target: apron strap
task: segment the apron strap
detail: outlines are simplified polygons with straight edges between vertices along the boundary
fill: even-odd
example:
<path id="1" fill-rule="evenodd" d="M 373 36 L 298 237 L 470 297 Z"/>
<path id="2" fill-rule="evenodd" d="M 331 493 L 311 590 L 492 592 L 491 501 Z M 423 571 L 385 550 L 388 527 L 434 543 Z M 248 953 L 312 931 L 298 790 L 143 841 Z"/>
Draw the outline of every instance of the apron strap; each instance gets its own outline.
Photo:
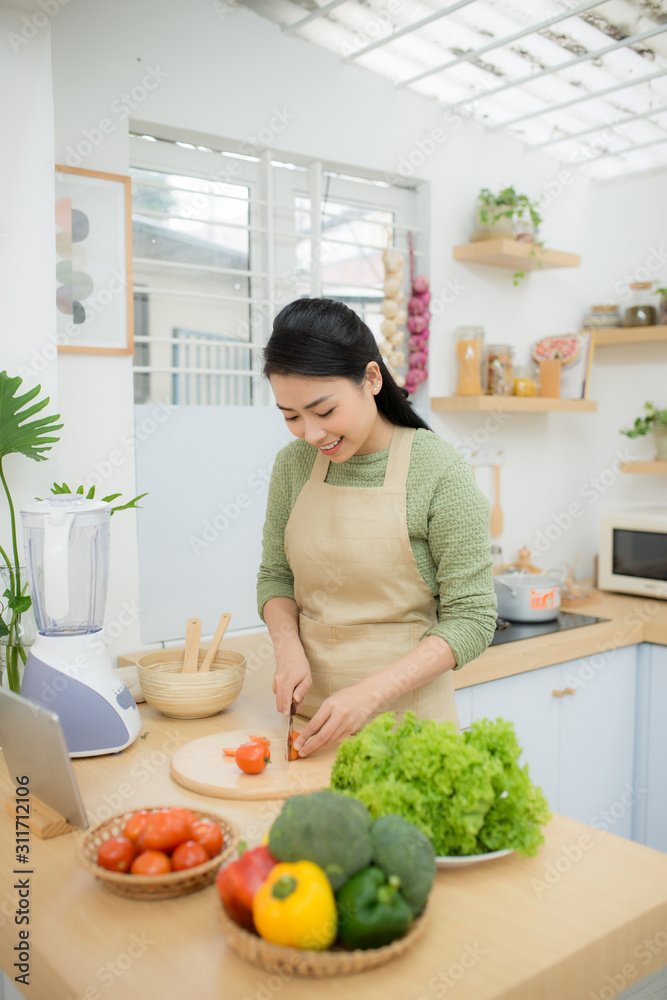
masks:
<path id="1" fill-rule="evenodd" d="M 396 425 L 392 437 L 385 475 L 384 486 L 392 488 L 402 488 L 406 486 L 411 456 L 411 451 L 415 429 Z M 325 482 L 330 462 L 323 453 L 318 451 L 308 481 L 323 483 Z"/>
<path id="2" fill-rule="evenodd" d="M 391 488 L 405 488 L 409 471 L 411 452 L 415 429 L 396 425 L 393 432 L 385 476 L 384 486 Z"/>
<path id="3" fill-rule="evenodd" d="M 324 483 L 326 478 L 330 462 L 322 452 L 318 451 L 311 472 L 309 479 L 308 481 Z"/>

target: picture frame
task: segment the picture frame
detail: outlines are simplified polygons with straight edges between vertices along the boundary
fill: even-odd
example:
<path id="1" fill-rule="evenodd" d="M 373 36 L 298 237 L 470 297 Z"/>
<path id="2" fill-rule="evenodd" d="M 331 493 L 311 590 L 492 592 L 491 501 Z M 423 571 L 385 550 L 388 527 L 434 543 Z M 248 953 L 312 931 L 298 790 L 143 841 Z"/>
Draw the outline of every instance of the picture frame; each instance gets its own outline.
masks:
<path id="1" fill-rule="evenodd" d="M 131 177 L 55 164 L 56 277 L 56 334 L 59 353 L 85 353 L 131 355 L 134 351 L 133 320 Z"/>

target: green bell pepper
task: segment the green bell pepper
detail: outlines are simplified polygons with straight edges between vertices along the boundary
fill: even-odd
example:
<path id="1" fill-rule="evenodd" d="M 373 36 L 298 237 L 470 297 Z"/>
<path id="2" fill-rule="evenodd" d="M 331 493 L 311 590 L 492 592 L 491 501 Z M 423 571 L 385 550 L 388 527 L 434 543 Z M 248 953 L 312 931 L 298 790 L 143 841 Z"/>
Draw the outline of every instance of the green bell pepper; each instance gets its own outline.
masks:
<path id="1" fill-rule="evenodd" d="M 364 949 L 385 946 L 406 933 L 413 919 L 413 912 L 399 891 L 400 880 L 395 875 L 388 878 L 380 868 L 371 866 L 352 877 L 337 893 L 337 903 L 339 928 L 338 937 L 340 942 L 347 947 Z"/>

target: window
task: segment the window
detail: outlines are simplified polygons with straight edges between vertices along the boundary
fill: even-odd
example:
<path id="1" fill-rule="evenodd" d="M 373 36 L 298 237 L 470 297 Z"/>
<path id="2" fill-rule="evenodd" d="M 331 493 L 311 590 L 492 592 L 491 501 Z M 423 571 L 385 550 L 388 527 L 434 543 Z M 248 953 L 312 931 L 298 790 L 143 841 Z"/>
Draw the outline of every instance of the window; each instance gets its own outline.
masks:
<path id="1" fill-rule="evenodd" d="M 132 163 L 135 321 L 135 403 L 165 402 L 178 405 L 263 405 L 269 402 L 269 390 L 261 376 L 261 351 L 269 335 L 273 318 L 283 305 L 303 295 L 338 298 L 357 311 L 379 339 L 384 276 L 381 253 L 389 240 L 407 256 L 407 231 L 413 231 L 418 255 L 423 237 L 415 225 L 418 212 L 418 185 L 399 187 L 373 176 L 315 163 L 284 161 L 268 150 L 256 157 L 235 152 L 233 143 L 225 150 L 169 138 L 132 134 Z"/>

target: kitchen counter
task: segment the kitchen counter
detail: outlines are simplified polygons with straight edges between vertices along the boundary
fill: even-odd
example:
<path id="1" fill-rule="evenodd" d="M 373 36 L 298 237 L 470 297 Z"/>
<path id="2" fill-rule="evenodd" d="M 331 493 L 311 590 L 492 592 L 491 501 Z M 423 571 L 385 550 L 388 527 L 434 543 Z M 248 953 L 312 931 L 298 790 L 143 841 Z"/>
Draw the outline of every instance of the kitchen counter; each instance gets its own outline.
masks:
<path id="1" fill-rule="evenodd" d="M 454 687 L 458 689 L 586 656 L 590 656 L 612 649 L 644 642 L 667 645 L 667 601 L 602 592 L 597 592 L 590 599 L 572 604 L 563 605 L 563 609 L 609 620 L 557 633 L 552 633 L 488 648 L 482 655 L 461 669 L 453 672 Z M 256 634 L 234 637 L 223 644 L 249 655 L 251 665 L 266 671 L 271 678 L 274 665 L 273 649 L 266 629 Z M 119 655 L 118 666 L 131 666 L 142 652 Z"/>
<path id="2" fill-rule="evenodd" d="M 667 963 L 667 855 L 557 815 L 546 830 L 546 843 L 534 859 L 505 858 L 473 868 L 439 872 L 429 905 L 426 931 L 405 956 L 378 970 L 351 977 L 316 982 L 297 978 L 290 982 L 289 998 L 334 997 L 346 989 L 364 1000 L 434 1000 L 454 990 L 457 1000 L 578 1000 L 615 995 Z M 22 991 L 33 1000 L 98 1000 L 201 997 L 205 1000 L 269 1000 L 281 990 L 284 980 L 245 963 L 228 950 L 218 921 L 219 903 L 214 885 L 187 897 L 156 902 L 135 902 L 109 894 L 76 860 L 77 833 L 47 841 L 31 840 L 30 986 Z M 142 735 L 123 753 L 72 761 L 91 823 L 123 810 L 159 804 L 205 805 L 235 820 L 250 845 L 256 844 L 281 807 L 282 802 L 242 802 L 201 797 L 174 784 L 169 777 L 170 756 L 179 746 L 206 734 L 245 727 L 250 731 L 278 723 L 271 692 L 272 658 L 268 640 L 253 636 L 224 643 L 250 652 L 244 692 L 226 712 L 205 720 L 171 720 L 142 703 Z M 19 928 L 13 924 L 18 897 L 11 868 L 14 826 L 2 808 L 0 822 L 1 881 L 0 886 L 0 959 L 3 969 L 11 971 Z M 14 790 L 3 761 L 0 765 L 0 792 L 7 799 Z M 642 641 L 644 633 L 628 632 L 628 642 Z M 515 651 L 492 649 L 506 660 Z"/>

